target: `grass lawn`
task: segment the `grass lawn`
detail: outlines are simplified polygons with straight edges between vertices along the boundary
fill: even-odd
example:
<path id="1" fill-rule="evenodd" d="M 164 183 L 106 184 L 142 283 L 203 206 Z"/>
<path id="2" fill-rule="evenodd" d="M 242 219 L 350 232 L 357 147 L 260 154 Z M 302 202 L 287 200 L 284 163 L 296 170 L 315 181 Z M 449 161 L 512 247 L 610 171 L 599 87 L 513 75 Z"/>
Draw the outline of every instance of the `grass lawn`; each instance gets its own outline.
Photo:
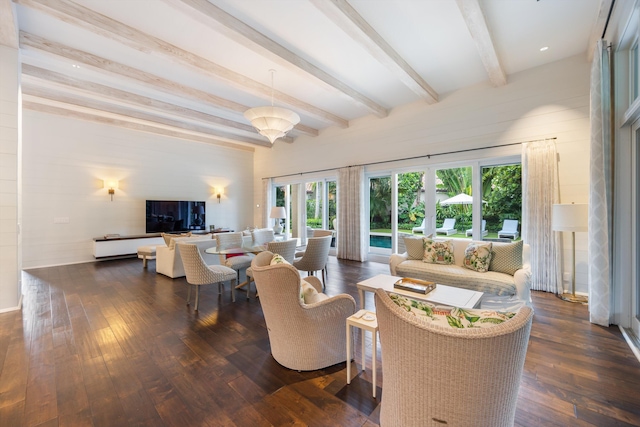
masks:
<path id="1" fill-rule="evenodd" d="M 447 236 L 443 234 L 438 234 L 439 237 L 460 238 L 471 238 L 466 236 L 464 231 L 458 233 Z M 391 229 L 373 229 L 369 232 L 383 235 L 386 234 L 391 235 Z M 497 232 L 495 233 L 490 232 L 484 236 L 484 239 L 497 239 L 498 237 Z M 399 230 L 399 232 L 412 234 L 411 230 Z M 417 236 L 423 233 L 412 233 Z M 520 237 L 514 240 L 520 240 Z"/>

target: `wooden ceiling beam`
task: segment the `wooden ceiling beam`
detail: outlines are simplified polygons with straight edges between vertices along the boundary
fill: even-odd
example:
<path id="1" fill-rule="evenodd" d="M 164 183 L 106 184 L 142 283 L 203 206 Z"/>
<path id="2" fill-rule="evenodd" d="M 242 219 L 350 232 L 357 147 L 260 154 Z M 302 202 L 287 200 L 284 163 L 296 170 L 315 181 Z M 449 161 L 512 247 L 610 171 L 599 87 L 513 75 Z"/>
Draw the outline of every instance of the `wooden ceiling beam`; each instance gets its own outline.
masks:
<path id="1" fill-rule="evenodd" d="M 495 86 L 501 86 L 506 85 L 507 81 L 506 75 L 500 63 L 481 7 L 478 0 L 456 0 L 461 13 L 476 45 L 478 52 L 488 74 L 491 83 Z"/>
<path id="2" fill-rule="evenodd" d="M 163 113 L 177 116 L 209 124 L 214 124 L 252 133 L 255 133 L 255 129 L 249 125 L 166 102 L 125 91 L 89 81 L 74 78 L 53 71 L 47 70 L 23 62 L 22 69 L 23 75 L 51 83 L 62 85 L 85 92 L 91 95 L 116 100 L 141 107 L 153 109 Z M 284 137 L 285 142 L 293 142 L 293 139 L 289 137 Z"/>
<path id="3" fill-rule="evenodd" d="M 19 47 L 18 38 L 18 29 L 16 21 L 15 6 L 13 5 L 11 0 L 0 0 L 0 45 L 7 46 L 16 49 Z"/>
<path id="4" fill-rule="evenodd" d="M 107 73 L 137 81 L 152 89 L 159 90 L 175 96 L 176 95 L 201 101 L 214 108 L 222 108 L 241 113 L 245 112 L 249 107 L 216 96 L 145 72 L 86 52 L 77 50 L 61 44 L 47 40 L 29 33 L 20 32 L 20 46 L 24 49 L 30 48 L 42 52 L 66 58 L 77 63 L 92 67 L 97 73 Z M 295 129 L 307 133 L 317 133 L 316 129 L 297 124 Z"/>
<path id="5" fill-rule="evenodd" d="M 19 4 L 43 12 L 59 20 L 88 30 L 109 39 L 141 51 L 161 55 L 172 61 L 204 74 L 223 80 L 224 82 L 251 94 L 270 100 L 272 95 L 272 88 L 205 59 L 185 50 L 77 4 L 67 0 L 13 0 Z M 348 127 L 348 120 L 321 109 L 282 92 L 273 91 L 279 102 L 287 105 L 293 109 L 323 122 L 344 128 Z"/>
<path id="6" fill-rule="evenodd" d="M 190 15 L 210 26 L 210 21 L 201 18 L 206 17 L 216 22 L 229 30 L 224 34 L 246 46 L 245 40 L 252 41 L 250 47 L 259 54 L 269 53 L 300 69 L 306 73 L 313 76 L 352 100 L 358 105 L 365 108 L 372 113 L 379 117 L 386 117 L 388 113 L 387 109 L 328 73 L 261 33 L 206 0 L 163 0 L 183 11 L 189 11 L 183 5 L 189 6 L 197 14 L 191 13 Z"/>
<path id="7" fill-rule="evenodd" d="M 130 108 L 80 96 L 51 89 L 37 86 L 31 83 L 23 82 L 22 89 L 24 94 L 61 103 L 88 109 L 95 110 L 124 117 L 125 119 L 130 118 L 153 123 L 181 130 L 195 132 L 203 134 L 230 142 L 237 141 L 270 148 L 272 145 L 268 140 L 251 138 L 222 131 L 209 128 L 201 125 L 189 123 L 144 112 Z"/>
<path id="8" fill-rule="evenodd" d="M 39 102 L 37 99 L 33 99 L 27 97 L 23 100 L 22 107 L 28 110 L 52 114 L 75 119 L 82 120 L 139 131 L 166 136 L 183 139 L 206 143 L 223 147 L 254 152 L 255 148 L 234 143 L 226 142 L 212 138 L 201 136 L 191 134 L 144 124 L 87 113 Z"/>
<path id="9" fill-rule="evenodd" d="M 431 104 L 438 102 L 438 94 L 388 43 L 346 0 L 309 0 L 313 4 L 354 40 L 366 49 L 381 63 L 394 73 L 397 78 L 419 96 Z"/>

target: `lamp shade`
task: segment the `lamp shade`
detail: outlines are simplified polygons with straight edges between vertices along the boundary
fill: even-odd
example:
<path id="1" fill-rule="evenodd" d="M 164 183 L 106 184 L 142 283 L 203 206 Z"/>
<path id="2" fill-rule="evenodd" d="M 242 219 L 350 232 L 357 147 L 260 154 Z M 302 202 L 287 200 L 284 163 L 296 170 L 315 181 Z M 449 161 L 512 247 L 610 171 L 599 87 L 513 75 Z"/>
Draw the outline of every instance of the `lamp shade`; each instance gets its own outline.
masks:
<path id="1" fill-rule="evenodd" d="M 552 229 L 555 231 L 584 232 L 588 230 L 588 204 L 554 204 L 552 214 Z"/>
<path id="2" fill-rule="evenodd" d="M 195 213 L 201 215 L 205 213 L 205 209 L 204 206 L 200 205 L 196 207 L 196 209 Z"/>
<path id="3" fill-rule="evenodd" d="M 285 136 L 287 132 L 291 130 L 300 120 L 299 114 L 284 108 L 269 106 L 261 107 L 251 108 L 244 113 L 245 118 L 250 121 L 253 127 L 262 135 L 268 138 L 272 145 L 276 139 Z"/>
<path id="4" fill-rule="evenodd" d="M 280 219 L 281 218 L 286 218 L 286 211 L 284 207 L 272 207 L 270 214 L 270 218 Z"/>

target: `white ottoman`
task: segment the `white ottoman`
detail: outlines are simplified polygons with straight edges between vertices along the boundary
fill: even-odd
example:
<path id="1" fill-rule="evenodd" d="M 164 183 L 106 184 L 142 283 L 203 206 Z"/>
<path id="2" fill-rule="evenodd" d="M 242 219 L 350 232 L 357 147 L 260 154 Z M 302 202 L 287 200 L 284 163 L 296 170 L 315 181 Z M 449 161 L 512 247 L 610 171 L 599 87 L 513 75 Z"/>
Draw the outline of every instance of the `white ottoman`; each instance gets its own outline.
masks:
<path id="1" fill-rule="evenodd" d="M 137 252 L 138 258 L 141 258 L 143 261 L 143 268 L 147 268 L 147 263 L 148 259 L 155 259 L 156 257 L 156 246 L 154 245 L 147 245 L 149 246 L 144 246 L 138 247 Z"/>

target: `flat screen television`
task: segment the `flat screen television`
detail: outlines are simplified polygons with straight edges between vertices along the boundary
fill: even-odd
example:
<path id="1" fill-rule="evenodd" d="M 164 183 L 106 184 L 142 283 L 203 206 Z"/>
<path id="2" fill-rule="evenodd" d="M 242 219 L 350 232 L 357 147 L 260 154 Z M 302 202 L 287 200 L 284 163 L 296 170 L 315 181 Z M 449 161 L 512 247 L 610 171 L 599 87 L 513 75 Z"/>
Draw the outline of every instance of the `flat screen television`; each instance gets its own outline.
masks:
<path id="1" fill-rule="evenodd" d="M 170 201 L 146 200 L 146 233 L 156 233 L 160 232 L 169 233 L 176 233 L 197 230 L 205 230 L 206 224 L 206 203 L 203 201 Z"/>

